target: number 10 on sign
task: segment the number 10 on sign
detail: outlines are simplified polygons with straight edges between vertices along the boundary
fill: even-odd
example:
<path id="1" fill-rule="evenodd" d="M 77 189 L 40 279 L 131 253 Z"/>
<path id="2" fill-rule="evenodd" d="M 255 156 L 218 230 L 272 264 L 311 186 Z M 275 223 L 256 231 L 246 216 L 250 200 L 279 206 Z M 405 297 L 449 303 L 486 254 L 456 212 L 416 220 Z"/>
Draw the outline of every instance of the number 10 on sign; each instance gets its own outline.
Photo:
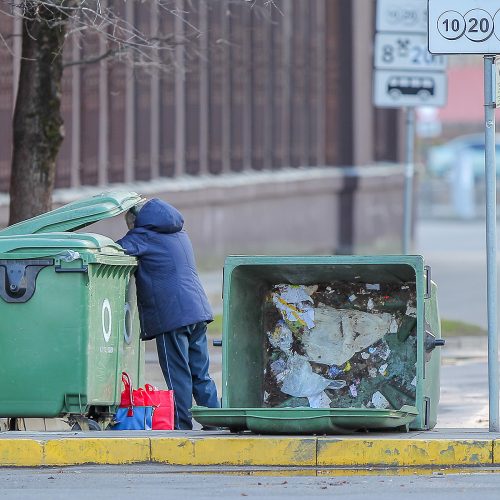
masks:
<path id="1" fill-rule="evenodd" d="M 460 2 L 448 0 L 429 0 L 429 49 L 431 53 L 438 54 L 495 54 L 500 53 L 500 3 L 489 0 L 460 0 Z"/>

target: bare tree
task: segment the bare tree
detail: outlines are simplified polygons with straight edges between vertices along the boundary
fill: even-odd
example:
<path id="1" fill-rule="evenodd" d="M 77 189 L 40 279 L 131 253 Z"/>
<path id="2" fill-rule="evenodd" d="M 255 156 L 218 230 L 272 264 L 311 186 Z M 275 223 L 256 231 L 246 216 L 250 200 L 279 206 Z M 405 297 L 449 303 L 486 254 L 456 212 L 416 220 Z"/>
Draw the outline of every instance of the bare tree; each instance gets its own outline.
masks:
<path id="1" fill-rule="evenodd" d="M 64 135 L 63 120 L 61 114 L 61 99 L 63 68 L 63 52 L 68 39 L 78 33 L 80 39 L 91 33 L 97 33 L 104 41 L 105 50 L 82 61 L 71 61 L 65 65 L 96 63 L 106 57 L 115 57 L 127 63 L 145 67 L 154 65 L 168 67 L 170 63 L 169 53 L 173 50 L 174 40 L 171 34 L 154 33 L 154 36 L 142 32 L 115 13 L 113 5 L 127 0 L 118 0 L 114 2 L 102 0 L 25 0 L 17 4 L 2 0 L 4 14 L 17 15 L 22 17 L 22 51 L 18 89 L 13 120 L 13 149 L 10 191 L 10 224 L 32 217 L 51 209 L 57 157 Z M 158 9 L 177 15 L 172 1 L 157 0 Z"/>
<path id="2" fill-rule="evenodd" d="M 171 33 L 147 33 L 130 24 L 118 14 L 119 7 L 131 1 L 146 8 L 154 2 L 158 12 L 179 17 L 188 25 L 182 12 L 176 10 L 176 0 L 17 0 L 0 0 L 0 14 L 22 17 L 22 50 L 18 88 L 13 121 L 13 149 L 10 191 L 10 224 L 35 216 L 51 209 L 56 169 L 56 160 L 64 135 L 61 106 L 62 79 L 64 67 L 76 64 L 92 64 L 109 57 L 117 58 L 125 63 L 144 68 L 153 67 L 168 71 L 175 63 L 175 44 L 183 43 L 185 51 L 189 45 L 188 37 L 197 37 L 199 33 L 196 27 L 189 25 L 185 39 L 180 41 Z M 105 49 L 82 60 L 63 63 L 63 51 L 68 41 L 75 34 L 81 40 L 93 33 L 97 34 L 103 42 L 99 46 Z M 244 0 L 250 8 L 258 7 L 265 8 L 274 5 L 274 0 Z M 185 3 L 190 9 L 196 8 L 197 0 L 190 0 Z"/>

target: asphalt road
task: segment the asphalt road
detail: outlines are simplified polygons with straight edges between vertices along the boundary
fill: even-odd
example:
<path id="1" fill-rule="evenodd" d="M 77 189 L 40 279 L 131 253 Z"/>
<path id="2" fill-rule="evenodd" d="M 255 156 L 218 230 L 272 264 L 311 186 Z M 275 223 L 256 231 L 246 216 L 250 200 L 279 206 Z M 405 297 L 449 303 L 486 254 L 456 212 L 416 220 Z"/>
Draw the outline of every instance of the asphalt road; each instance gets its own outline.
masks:
<path id="1" fill-rule="evenodd" d="M 438 298 L 441 317 L 447 319 L 459 320 L 487 328 L 486 257 L 486 229 L 484 220 L 464 221 L 445 219 L 439 220 L 422 220 L 418 222 L 414 247 L 415 253 L 422 254 L 426 262 L 432 269 L 432 276 L 438 287 Z"/>
<path id="2" fill-rule="evenodd" d="M 199 500 L 255 498 L 262 500 L 270 498 L 343 498 L 351 500 L 385 500 L 389 498 L 437 500 L 448 498 L 455 500 L 469 499 L 473 496 L 480 496 L 482 500 L 497 500 L 500 488 L 500 472 L 486 471 L 482 473 L 465 472 L 452 474 L 439 470 L 432 472 L 399 471 L 395 473 L 376 471 L 371 475 L 337 475 L 338 471 L 321 471 L 321 475 L 316 476 L 314 471 L 297 471 L 298 476 L 288 473 L 281 475 L 279 470 L 269 473 L 222 474 L 228 469 L 212 467 L 211 474 L 201 474 L 163 465 L 141 465 L 137 466 L 96 466 L 37 469 L 0 469 L 0 498 L 49 500 L 66 499 L 78 500 L 99 499 L 116 499 L 161 498 L 165 500 L 182 498 Z"/>

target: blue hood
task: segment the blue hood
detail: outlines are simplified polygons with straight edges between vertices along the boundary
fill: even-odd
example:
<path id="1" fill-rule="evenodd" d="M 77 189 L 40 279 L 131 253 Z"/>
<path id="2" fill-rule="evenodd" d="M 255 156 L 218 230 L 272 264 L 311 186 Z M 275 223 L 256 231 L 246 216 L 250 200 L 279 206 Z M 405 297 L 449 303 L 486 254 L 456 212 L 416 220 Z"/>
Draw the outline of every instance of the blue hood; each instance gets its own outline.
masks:
<path id="1" fill-rule="evenodd" d="M 145 203 L 145 204 L 140 210 L 137 215 L 135 223 L 136 228 L 142 227 L 156 232 L 169 234 L 178 232 L 182 230 L 184 222 L 183 216 L 181 214 L 175 207 L 157 198 L 154 198 Z"/>

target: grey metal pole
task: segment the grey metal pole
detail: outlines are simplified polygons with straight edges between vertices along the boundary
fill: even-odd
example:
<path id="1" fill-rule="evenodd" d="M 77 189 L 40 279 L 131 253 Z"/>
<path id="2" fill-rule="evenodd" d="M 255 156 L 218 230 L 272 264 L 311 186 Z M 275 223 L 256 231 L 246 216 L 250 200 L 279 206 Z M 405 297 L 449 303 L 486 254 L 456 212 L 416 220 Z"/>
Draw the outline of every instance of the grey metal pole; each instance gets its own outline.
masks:
<path id="1" fill-rule="evenodd" d="M 497 313 L 497 264 L 496 259 L 497 247 L 496 224 L 496 170 L 495 147 L 495 118 L 494 111 L 495 105 L 493 89 L 493 66 L 495 62 L 495 56 L 484 55 L 484 84 L 485 106 L 485 169 L 486 191 L 486 235 L 487 257 L 487 303 L 488 325 L 488 367 L 489 389 L 489 432 L 496 432 L 500 431 L 499 420 L 499 373 L 498 350 Z"/>
<path id="2" fill-rule="evenodd" d="M 414 160 L 415 132 L 415 109 L 411 107 L 406 109 L 406 151 L 405 174 L 404 196 L 403 231 L 403 240 L 402 244 L 403 250 L 403 254 L 409 254 L 411 247 L 411 232 L 413 209 Z"/>

